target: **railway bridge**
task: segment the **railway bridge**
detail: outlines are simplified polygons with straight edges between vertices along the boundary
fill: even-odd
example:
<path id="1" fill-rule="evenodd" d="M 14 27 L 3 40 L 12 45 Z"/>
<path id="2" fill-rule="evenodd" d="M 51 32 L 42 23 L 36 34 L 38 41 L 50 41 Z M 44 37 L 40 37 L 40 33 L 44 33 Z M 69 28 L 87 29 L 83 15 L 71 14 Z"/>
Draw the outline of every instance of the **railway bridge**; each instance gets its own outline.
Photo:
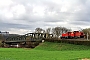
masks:
<path id="1" fill-rule="evenodd" d="M 42 43 L 42 39 L 47 38 L 52 38 L 54 36 L 52 34 L 42 33 L 28 33 L 24 35 L 11 36 L 4 40 L 3 45 L 4 43 L 4 47 L 11 47 L 13 46 L 18 47 L 16 46 L 21 47 L 33 47 L 37 46 L 41 41 Z"/>

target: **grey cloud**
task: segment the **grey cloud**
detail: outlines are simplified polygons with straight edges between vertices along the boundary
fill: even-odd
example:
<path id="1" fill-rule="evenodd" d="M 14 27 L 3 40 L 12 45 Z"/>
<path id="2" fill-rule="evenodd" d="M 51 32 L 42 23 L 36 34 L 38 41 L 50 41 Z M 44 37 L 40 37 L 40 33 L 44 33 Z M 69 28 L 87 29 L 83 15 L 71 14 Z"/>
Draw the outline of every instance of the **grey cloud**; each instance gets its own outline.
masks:
<path id="1" fill-rule="evenodd" d="M 55 3 L 51 0 L 11 0 L 15 3 L 10 6 L 6 8 L 11 9 L 11 7 L 16 6 L 18 4 L 20 4 L 24 6 L 25 8 L 25 13 L 20 15 L 21 16 L 16 17 L 16 15 L 14 15 L 14 17 L 10 19 L 10 20 L 6 18 L 6 17 L 1 14 L 0 15 L 0 27 L 1 27 L 0 29 L 2 30 L 11 28 L 24 29 L 28 29 L 33 30 L 37 27 L 43 27 L 43 28 L 47 26 L 56 26 L 56 24 L 52 24 L 58 22 L 63 22 L 61 23 L 67 22 L 67 24 L 71 24 L 75 26 L 77 25 L 81 25 L 81 26 L 85 25 L 86 26 L 90 25 L 89 23 L 90 21 L 90 17 L 89 19 L 90 15 L 90 10 L 89 12 L 90 8 L 90 1 L 88 0 L 73 0 L 75 1 L 69 0 L 62 0 L 63 2 L 65 1 L 70 3 L 70 5 L 67 9 L 67 7 L 64 8 L 67 10 L 62 12 L 61 10 L 63 6 L 64 7 L 65 4 L 59 4 Z M 33 8 L 37 7 L 38 6 L 45 8 L 43 14 L 44 12 L 44 16 L 37 16 L 39 15 L 35 16 L 32 14 L 34 14 L 33 12 Z M 18 21 L 18 23 L 12 23 L 13 21 L 14 20 Z M 52 12 L 56 13 L 54 14 L 49 15 L 49 12 L 54 13 Z M 2 10 L 2 8 L 0 12 L 4 11 Z M 11 23 L 8 22 L 9 21 L 11 21 Z M 5 22 L 6 21 L 7 21 L 7 23 Z M 21 24 L 24 23 L 26 24 Z M 68 20 L 70 21 L 67 21 Z M 25 21 L 27 22 L 24 22 Z M 63 24 L 62 25 L 63 27 Z"/>
<path id="2" fill-rule="evenodd" d="M 73 21 L 68 23 L 71 24 L 78 26 L 78 25 L 85 26 L 90 25 L 90 23 L 88 22 L 77 21 Z"/>
<path id="3" fill-rule="evenodd" d="M 46 22 L 53 22 L 51 23 L 56 22 L 63 22 L 64 20 L 59 19 L 47 18 L 47 20 L 46 18 L 44 22 L 48 23 Z"/>
<path id="4" fill-rule="evenodd" d="M 28 25 L 17 24 L 5 23 L 0 23 L 0 27 L 4 28 L 2 27 L 11 28 L 19 28 L 24 29 L 28 29 Z M 30 27 L 30 26 L 29 25 L 29 27 Z"/>

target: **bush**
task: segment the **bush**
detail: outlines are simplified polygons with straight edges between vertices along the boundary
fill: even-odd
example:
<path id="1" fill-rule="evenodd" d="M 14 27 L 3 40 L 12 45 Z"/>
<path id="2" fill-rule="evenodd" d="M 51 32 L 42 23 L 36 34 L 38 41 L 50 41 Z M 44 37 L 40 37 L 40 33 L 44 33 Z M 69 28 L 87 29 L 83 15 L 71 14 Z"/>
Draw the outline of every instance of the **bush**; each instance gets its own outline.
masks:
<path id="1" fill-rule="evenodd" d="M 3 47 L 3 44 L 1 40 L 0 43 L 0 47 Z"/>

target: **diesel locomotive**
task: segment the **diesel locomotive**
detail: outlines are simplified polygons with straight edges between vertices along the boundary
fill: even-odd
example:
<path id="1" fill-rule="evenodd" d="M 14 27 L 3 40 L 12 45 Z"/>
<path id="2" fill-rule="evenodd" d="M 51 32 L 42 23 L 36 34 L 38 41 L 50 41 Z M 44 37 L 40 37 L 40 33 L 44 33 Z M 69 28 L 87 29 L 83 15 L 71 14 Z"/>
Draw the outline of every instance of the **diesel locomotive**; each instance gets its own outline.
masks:
<path id="1" fill-rule="evenodd" d="M 79 31 L 75 31 L 71 32 L 68 32 L 64 33 L 61 35 L 61 39 L 69 39 L 80 38 L 84 38 L 85 36 L 85 34 L 83 32 Z"/>

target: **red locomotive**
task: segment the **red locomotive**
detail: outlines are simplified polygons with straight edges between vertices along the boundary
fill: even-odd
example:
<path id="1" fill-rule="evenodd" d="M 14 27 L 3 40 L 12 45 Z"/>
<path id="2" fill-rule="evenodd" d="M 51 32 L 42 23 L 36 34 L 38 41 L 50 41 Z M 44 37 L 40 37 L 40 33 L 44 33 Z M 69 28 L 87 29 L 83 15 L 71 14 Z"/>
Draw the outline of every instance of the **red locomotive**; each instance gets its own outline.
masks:
<path id="1" fill-rule="evenodd" d="M 85 34 L 83 32 L 79 31 L 74 31 L 72 32 L 67 32 L 62 34 L 61 39 L 66 38 L 64 39 L 75 38 L 84 38 Z"/>

